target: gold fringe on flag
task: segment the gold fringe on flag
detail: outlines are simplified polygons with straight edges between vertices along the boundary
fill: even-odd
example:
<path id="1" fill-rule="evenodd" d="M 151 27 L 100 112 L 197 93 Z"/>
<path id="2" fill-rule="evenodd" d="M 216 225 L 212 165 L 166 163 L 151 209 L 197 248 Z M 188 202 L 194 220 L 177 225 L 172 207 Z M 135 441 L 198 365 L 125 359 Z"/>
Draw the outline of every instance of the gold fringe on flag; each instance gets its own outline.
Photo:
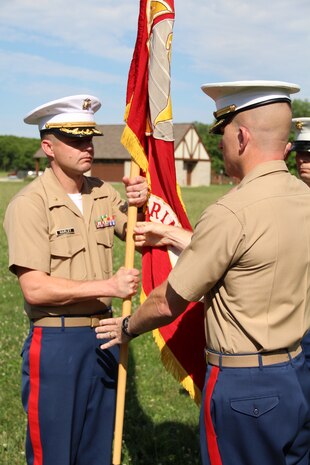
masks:
<path id="1" fill-rule="evenodd" d="M 159 329 L 155 329 L 152 333 L 154 339 L 160 351 L 161 360 L 166 370 L 180 383 L 197 405 L 199 407 L 201 403 L 201 391 L 196 385 L 193 380 L 186 372 L 182 366 L 178 361 L 169 348 L 164 339 L 160 333 Z M 146 299 L 146 295 L 142 288 L 140 295 L 140 299 L 141 305 Z"/>
<path id="2" fill-rule="evenodd" d="M 174 356 L 172 352 L 161 335 L 158 329 L 153 331 L 153 336 L 156 343 L 160 350 L 161 358 L 163 364 L 166 370 L 173 375 L 174 378 L 181 384 L 198 406 L 200 406 L 201 402 L 201 393 L 195 384 L 193 380 L 186 372 L 182 366 Z"/>
<path id="3" fill-rule="evenodd" d="M 122 134 L 121 138 L 121 142 L 131 155 L 137 165 L 139 165 L 142 170 L 146 173 L 148 172 L 148 161 L 143 148 L 138 138 L 135 133 L 131 130 L 129 126 L 126 125 Z"/>
<path id="4" fill-rule="evenodd" d="M 177 194 L 179 198 L 181 204 L 183 208 L 185 213 L 186 213 L 186 208 L 182 198 L 181 191 L 180 187 L 178 183 L 176 183 L 176 186 Z"/>

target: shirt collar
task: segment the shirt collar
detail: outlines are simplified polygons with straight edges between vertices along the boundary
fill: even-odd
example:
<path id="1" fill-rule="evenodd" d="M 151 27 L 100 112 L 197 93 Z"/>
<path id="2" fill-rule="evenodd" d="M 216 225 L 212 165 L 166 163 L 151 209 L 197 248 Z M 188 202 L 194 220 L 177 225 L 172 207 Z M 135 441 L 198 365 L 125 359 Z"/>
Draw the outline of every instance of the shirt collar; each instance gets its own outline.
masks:
<path id="1" fill-rule="evenodd" d="M 44 187 L 46 191 L 48 200 L 48 205 L 50 209 L 56 206 L 67 205 L 69 204 L 69 198 L 67 194 L 62 186 L 51 168 L 46 168 L 42 176 L 42 181 L 44 181 Z M 84 182 L 82 192 L 83 195 L 91 195 L 94 199 L 108 196 L 108 191 L 106 187 L 104 182 L 90 182 L 94 178 L 89 178 L 84 175 Z"/>
<path id="2" fill-rule="evenodd" d="M 237 187 L 237 189 L 241 188 L 241 187 L 257 178 L 264 176 L 268 174 L 273 173 L 279 171 L 283 171 L 288 172 L 288 169 L 286 164 L 285 161 L 281 160 L 272 160 L 274 161 L 269 161 L 258 165 L 245 176 Z"/>

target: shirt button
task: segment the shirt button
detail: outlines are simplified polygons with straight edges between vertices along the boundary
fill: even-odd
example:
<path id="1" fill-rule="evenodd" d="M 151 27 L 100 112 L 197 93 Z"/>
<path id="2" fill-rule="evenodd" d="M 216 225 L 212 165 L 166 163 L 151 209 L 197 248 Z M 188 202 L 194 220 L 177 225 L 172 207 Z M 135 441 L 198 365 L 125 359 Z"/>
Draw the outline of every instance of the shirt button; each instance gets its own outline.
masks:
<path id="1" fill-rule="evenodd" d="M 253 413 L 256 417 L 257 416 L 259 415 L 259 409 L 258 408 L 254 408 Z"/>

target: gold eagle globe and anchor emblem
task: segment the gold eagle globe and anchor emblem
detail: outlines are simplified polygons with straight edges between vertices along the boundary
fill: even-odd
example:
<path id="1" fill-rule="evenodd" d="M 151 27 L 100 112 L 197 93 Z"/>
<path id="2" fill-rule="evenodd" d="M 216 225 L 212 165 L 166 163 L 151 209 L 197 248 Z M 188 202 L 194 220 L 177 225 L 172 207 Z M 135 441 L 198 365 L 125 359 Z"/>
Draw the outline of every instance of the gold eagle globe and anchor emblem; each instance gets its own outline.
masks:
<path id="1" fill-rule="evenodd" d="M 91 100 L 88 98 L 84 100 L 82 108 L 84 110 L 89 110 L 89 109 L 91 106 Z"/>

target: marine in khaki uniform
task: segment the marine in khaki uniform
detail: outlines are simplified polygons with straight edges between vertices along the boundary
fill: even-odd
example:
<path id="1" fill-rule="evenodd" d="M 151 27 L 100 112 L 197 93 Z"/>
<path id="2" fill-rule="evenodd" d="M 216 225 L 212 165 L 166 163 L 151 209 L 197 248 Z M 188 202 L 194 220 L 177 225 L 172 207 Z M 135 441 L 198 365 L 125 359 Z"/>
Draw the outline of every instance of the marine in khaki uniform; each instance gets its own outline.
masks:
<path id="1" fill-rule="evenodd" d="M 295 131 L 295 137 L 294 141 L 292 145 L 292 150 L 296 152 L 296 160 L 298 173 L 300 178 L 310 187 L 310 117 L 300 117 L 298 118 L 293 118 L 292 123 L 293 130 Z"/>
<path id="2" fill-rule="evenodd" d="M 111 316 L 111 297 L 125 298 L 136 293 L 139 278 L 138 271 L 121 269 L 113 275 L 114 234 L 124 240 L 126 228 L 126 205 L 112 186 L 99 179 L 83 175 L 90 170 L 94 155 L 92 137 L 102 135 L 95 125 L 94 113 L 102 106 L 97 98 L 89 95 L 75 95 L 47 103 L 33 110 L 25 119 L 25 123 L 38 124 L 41 136 L 41 145 L 50 162 L 50 167 L 12 199 L 6 212 L 4 225 L 8 240 L 10 270 L 17 275 L 25 300 L 25 309 L 30 321 L 30 330 L 22 351 L 22 401 L 28 416 L 26 454 L 27 464 L 62 465 L 110 465 L 114 418 L 118 348 L 100 350 L 94 329 L 100 319 Z M 146 201 L 147 184 L 141 176 L 131 180 L 124 178 L 129 204 L 140 206 Z"/>
<path id="3" fill-rule="evenodd" d="M 300 117 L 292 119 L 292 125 L 295 132 L 295 139 L 292 145 L 292 150 L 296 152 L 296 162 L 297 166 L 298 174 L 301 180 L 310 188 L 310 117 Z M 308 366 L 310 367 L 310 332 L 309 330 L 303 339 L 302 344 L 303 350 L 304 350 Z"/>
<path id="4" fill-rule="evenodd" d="M 310 376 L 300 344 L 310 324 L 310 195 L 307 186 L 289 173 L 284 160 L 290 149 L 288 139 L 291 123 L 291 95 L 299 90 L 298 85 L 277 81 L 240 81 L 224 83 L 207 84 L 201 88 L 216 104 L 215 123 L 210 131 L 221 134 L 220 147 L 222 151 L 227 173 L 242 180 L 237 187 L 204 211 L 196 226 L 190 243 L 181 254 L 176 265 L 165 282 L 155 289 L 131 317 L 102 320 L 96 330 L 99 339 L 111 333 L 111 340 L 103 341 L 102 348 L 129 341 L 135 336 L 171 322 L 187 307 L 188 303 L 204 297 L 207 369 L 201 409 L 200 428 L 201 453 L 203 465 L 270 465 L 281 464 L 308 465 L 310 448 Z"/>

